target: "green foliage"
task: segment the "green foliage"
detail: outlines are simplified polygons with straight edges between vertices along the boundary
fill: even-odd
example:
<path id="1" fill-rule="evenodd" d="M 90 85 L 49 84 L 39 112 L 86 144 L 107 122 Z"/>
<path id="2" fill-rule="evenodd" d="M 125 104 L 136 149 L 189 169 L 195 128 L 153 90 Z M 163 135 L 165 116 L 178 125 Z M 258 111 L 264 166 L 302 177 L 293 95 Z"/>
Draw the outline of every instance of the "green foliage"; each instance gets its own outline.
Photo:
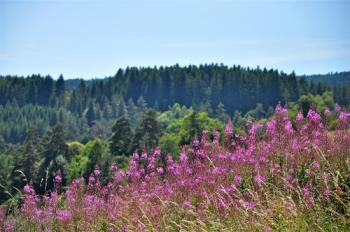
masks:
<path id="1" fill-rule="evenodd" d="M 43 144 L 42 159 L 39 166 L 39 176 L 40 180 L 36 180 L 38 184 L 39 182 L 41 191 L 45 191 L 53 188 L 54 184 L 54 177 L 59 169 L 64 177 L 66 175 L 66 171 L 68 167 L 68 158 L 69 160 L 68 146 L 65 141 L 65 135 L 64 129 L 62 125 L 56 125 L 47 135 L 44 139 Z M 63 184 L 65 184 L 65 179 L 63 179 Z"/>
<path id="2" fill-rule="evenodd" d="M 12 188 L 12 182 L 11 175 L 14 164 L 14 162 L 13 157 L 4 154 L 0 154 L 0 203 L 10 197 L 9 193 L 11 192 Z"/>
<path id="3" fill-rule="evenodd" d="M 160 142 L 159 142 L 161 150 L 163 154 L 170 154 L 175 155 L 179 154 L 180 148 L 179 149 L 180 140 L 180 136 L 179 136 L 175 134 L 166 133 L 160 138 Z"/>
<path id="4" fill-rule="evenodd" d="M 93 171 L 95 169 L 96 165 L 100 167 L 102 166 L 104 161 L 106 158 L 108 149 L 106 144 L 102 141 L 98 139 L 95 139 L 86 144 L 83 152 L 83 156 L 86 156 L 88 160 L 86 167 L 84 171 L 84 177 L 88 177 Z"/>
<path id="5" fill-rule="evenodd" d="M 211 132 L 215 130 L 222 131 L 224 126 L 222 122 L 221 122 L 217 119 L 208 117 L 208 114 L 205 112 L 200 112 L 192 111 L 191 113 L 185 116 L 182 120 L 181 127 L 179 131 L 180 140 L 180 144 L 188 144 L 193 140 L 194 136 L 196 136 L 200 137 L 203 130 L 207 130 Z"/>
<path id="6" fill-rule="evenodd" d="M 159 123 L 157 119 L 157 112 L 153 109 L 148 109 L 143 115 L 141 123 L 139 124 L 135 130 L 135 135 L 134 137 L 132 146 L 133 150 L 139 149 L 144 147 L 148 150 L 156 148 L 158 144 L 160 135 L 161 135 L 161 128 Z"/>
<path id="7" fill-rule="evenodd" d="M 133 136 L 133 132 L 132 132 L 130 123 L 129 119 L 125 116 L 119 118 L 116 122 L 112 128 L 112 132 L 113 134 L 110 140 L 109 149 L 110 147 L 111 154 L 116 155 L 129 155 L 131 152 L 131 145 Z"/>

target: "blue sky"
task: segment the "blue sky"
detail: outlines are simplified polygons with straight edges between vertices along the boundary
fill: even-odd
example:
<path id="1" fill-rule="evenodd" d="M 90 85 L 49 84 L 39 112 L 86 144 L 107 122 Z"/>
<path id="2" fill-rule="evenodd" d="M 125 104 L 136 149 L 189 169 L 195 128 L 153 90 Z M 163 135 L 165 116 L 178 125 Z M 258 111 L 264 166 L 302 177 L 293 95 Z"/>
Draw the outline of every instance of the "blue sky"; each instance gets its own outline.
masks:
<path id="1" fill-rule="evenodd" d="M 228 65 L 239 64 L 245 66 L 275 68 L 288 72 L 294 71 L 299 74 L 323 73 L 350 70 L 350 0 L 343 1 L 335 0 L 324 1 L 308 0 L 239 0 L 235 1 L 223 0 L 157 0 L 85 1 L 81 0 L 71 1 L 12 1 L 0 0 L 0 75 L 10 74 L 25 75 L 34 73 L 49 74 L 56 78 L 61 72 L 66 78 L 81 77 L 85 78 L 102 77 L 115 74 L 118 68 L 129 66 L 154 66 L 180 64 L 223 63 Z"/>

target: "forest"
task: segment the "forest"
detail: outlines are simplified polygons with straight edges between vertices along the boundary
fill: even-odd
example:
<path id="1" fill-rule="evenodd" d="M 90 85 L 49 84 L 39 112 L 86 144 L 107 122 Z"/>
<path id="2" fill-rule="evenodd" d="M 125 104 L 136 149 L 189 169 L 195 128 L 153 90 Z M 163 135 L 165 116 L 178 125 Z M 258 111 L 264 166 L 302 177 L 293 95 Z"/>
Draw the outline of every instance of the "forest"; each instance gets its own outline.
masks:
<path id="1" fill-rule="evenodd" d="M 271 173 L 272 165 L 278 165 L 278 159 L 270 163 L 263 161 L 269 158 L 260 154 L 263 150 L 259 143 L 268 144 L 267 153 L 291 152 L 300 155 L 304 152 L 316 155 L 315 151 L 306 149 L 309 145 L 298 139 L 315 136 L 315 144 L 319 144 L 326 154 L 333 150 L 342 160 L 347 151 L 346 142 L 349 137 L 348 131 L 350 99 L 350 72 L 336 73 L 324 75 L 298 76 L 293 72 L 289 74 L 275 70 L 210 64 L 204 65 L 157 67 L 119 69 L 114 76 L 89 80 L 78 79 L 66 80 L 61 74 L 56 80 L 50 76 L 33 75 L 25 77 L 15 76 L 0 76 L 0 201 L 10 212 L 23 203 L 22 209 L 32 218 L 34 213 L 30 211 L 31 197 L 43 196 L 47 193 L 63 193 L 72 188 L 92 188 L 96 191 L 106 191 L 111 195 L 123 190 L 130 199 L 140 198 L 133 191 L 144 191 L 150 199 L 153 192 L 142 185 L 144 180 L 151 186 L 158 189 L 163 200 L 169 197 L 167 181 L 173 182 L 172 189 L 181 188 L 180 179 L 199 182 L 191 194 L 198 195 L 195 199 L 181 199 L 184 208 L 197 206 L 205 197 L 199 191 L 214 191 L 219 186 L 204 186 L 208 173 L 199 172 L 203 167 L 216 175 L 222 174 L 227 177 L 217 180 L 229 191 L 237 191 L 228 188 L 229 168 L 222 160 L 236 159 L 249 169 L 253 167 L 238 154 L 246 152 L 249 157 L 257 145 L 257 155 L 250 159 L 261 164 L 257 166 L 262 173 L 254 173 L 257 179 L 243 181 L 239 178 L 250 178 L 248 174 L 234 167 L 236 187 L 242 191 L 252 187 L 257 195 L 266 190 L 259 189 Z M 165 229 L 166 224 L 154 224 L 157 218 L 153 209 L 147 207 L 149 218 L 141 223 L 140 227 Z M 196 171 L 205 179 L 193 179 L 192 175 L 176 173 L 171 178 L 165 175 L 173 172 L 170 167 Z M 113 175 L 118 175 L 118 181 L 128 183 L 124 190 L 119 189 L 114 192 L 102 187 L 117 184 L 109 182 Z M 300 179 L 300 187 L 321 188 L 308 182 L 305 172 L 306 166 L 295 173 Z M 253 200 L 249 195 L 238 199 L 245 201 L 239 204 L 249 212 L 251 204 L 263 204 L 263 200 Z M 220 202 L 220 198 L 208 200 L 213 213 L 231 202 Z M 343 139 L 338 148 L 334 144 L 324 141 L 329 132 Z M 282 139 L 285 135 L 292 147 L 281 148 Z M 73 229 L 49 220 L 43 224 L 59 226 L 68 230 Z M 218 216 L 219 221 L 227 216 L 203 213 L 204 217 Z M 60 213 L 68 213 L 70 222 L 73 213 L 67 208 Z M 158 202 L 162 214 L 171 208 L 164 207 Z M 306 208 L 312 196 L 305 193 Z M 35 218 L 30 223 L 35 229 L 38 224 Z M 317 166 L 320 160 L 317 164 L 307 161 L 307 165 Z M 226 152 L 234 154 L 231 158 L 225 156 Z M 212 157 L 213 152 L 224 157 Z M 301 147 L 298 151 L 293 149 L 293 145 Z M 198 230 L 201 224 L 190 228 Z M 213 163 L 205 163 L 206 157 Z M 336 134 L 342 128 L 342 135 Z M 93 195 L 86 191 L 86 197 Z M 96 226 L 105 225 L 99 221 Z M 316 136 L 312 130 L 319 131 Z M 98 215 L 97 208 L 92 211 Z M 143 201 L 155 201 L 147 198 Z M 153 168 L 147 167 L 150 162 Z M 251 220 L 244 215 L 245 220 Z"/>

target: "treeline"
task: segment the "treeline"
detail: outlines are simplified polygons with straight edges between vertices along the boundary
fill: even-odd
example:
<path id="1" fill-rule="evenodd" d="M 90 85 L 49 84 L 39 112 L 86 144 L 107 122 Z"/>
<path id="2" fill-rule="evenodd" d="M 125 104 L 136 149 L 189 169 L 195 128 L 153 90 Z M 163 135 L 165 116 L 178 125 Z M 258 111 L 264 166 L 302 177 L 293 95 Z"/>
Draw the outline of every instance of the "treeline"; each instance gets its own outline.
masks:
<path id="1" fill-rule="evenodd" d="M 324 82 L 331 85 L 337 86 L 346 85 L 350 85 L 350 71 L 346 71 L 348 72 L 339 72 L 324 74 L 310 75 L 306 76 L 306 75 L 298 77 L 300 78 L 304 78 L 309 81 L 316 82 Z"/>
<path id="2" fill-rule="evenodd" d="M 199 111 L 208 112 L 209 116 L 218 117 L 224 113 L 232 116 L 237 112 L 244 114 L 258 107 L 262 111 L 269 112 L 278 102 L 285 103 L 297 100 L 301 95 L 314 94 L 321 94 L 327 91 L 332 91 L 336 102 L 342 105 L 350 103 L 350 86 L 332 86 L 322 82 L 310 82 L 303 78 L 297 78 L 294 73 L 288 74 L 274 70 L 270 70 L 257 68 L 253 69 L 236 66 L 229 67 L 224 65 L 213 64 L 209 65 L 179 67 L 178 65 L 168 67 L 142 68 L 131 67 L 124 69 L 119 69 L 115 75 L 104 79 L 65 81 L 62 75 L 56 80 L 49 76 L 32 75 L 27 77 L 7 76 L 0 76 L 0 134 L 6 142 L 15 143 L 23 141 L 30 126 L 34 125 L 41 134 L 54 125 L 61 122 L 68 130 L 71 137 L 81 141 L 93 137 L 107 138 L 111 133 L 110 129 L 114 120 L 126 113 L 130 120 L 131 126 L 135 128 L 141 114 L 148 107 L 163 112 L 176 103 Z"/>

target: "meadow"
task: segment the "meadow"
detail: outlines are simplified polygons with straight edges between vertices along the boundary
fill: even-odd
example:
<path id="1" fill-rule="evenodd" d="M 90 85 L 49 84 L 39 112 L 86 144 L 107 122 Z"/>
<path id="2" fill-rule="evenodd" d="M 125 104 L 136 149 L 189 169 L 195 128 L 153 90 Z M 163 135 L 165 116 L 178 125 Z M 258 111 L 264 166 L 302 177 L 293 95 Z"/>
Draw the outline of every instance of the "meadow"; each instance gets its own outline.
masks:
<path id="1" fill-rule="evenodd" d="M 305 118 L 301 112 L 297 114 L 295 121 L 290 121 L 287 109 L 277 104 L 274 115 L 264 125 L 247 120 L 249 130 L 246 136 L 235 134 L 232 122 L 228 122 L 223 133 L 203 131 L 202 135 L 195 137 L 191 145 L 183 146 L 180 153 L 176 156 L 161 153 L 160 148 L 150 152 L 134 153 L 126 170 L 119 169 L 117 164 L 113 164 L 110 169 L 111 178 L 105 186 L 100 180 L 100 167 L 97 166 L 86 182 L 83 178 L 75 179 L 68 188 L 63 188 L 61 173 L 57 171 L 54 190 L 43 195 L 37 195 L 30 183 L 25 186 L 23 192 L 23 202 L 20 208 L 8 209 L 3 208 L 0 212 L 0 228 L 5 231 L 144 231 L 347 231 L 350 227 L 350 112 L 343 112 L 338 106 L 333 113 L 328 108 L 321 114 L 311 109 Z M 327 122 L 330 117 L 338 117 L 337 123 L 332 131 L 327 130 Z"/>

